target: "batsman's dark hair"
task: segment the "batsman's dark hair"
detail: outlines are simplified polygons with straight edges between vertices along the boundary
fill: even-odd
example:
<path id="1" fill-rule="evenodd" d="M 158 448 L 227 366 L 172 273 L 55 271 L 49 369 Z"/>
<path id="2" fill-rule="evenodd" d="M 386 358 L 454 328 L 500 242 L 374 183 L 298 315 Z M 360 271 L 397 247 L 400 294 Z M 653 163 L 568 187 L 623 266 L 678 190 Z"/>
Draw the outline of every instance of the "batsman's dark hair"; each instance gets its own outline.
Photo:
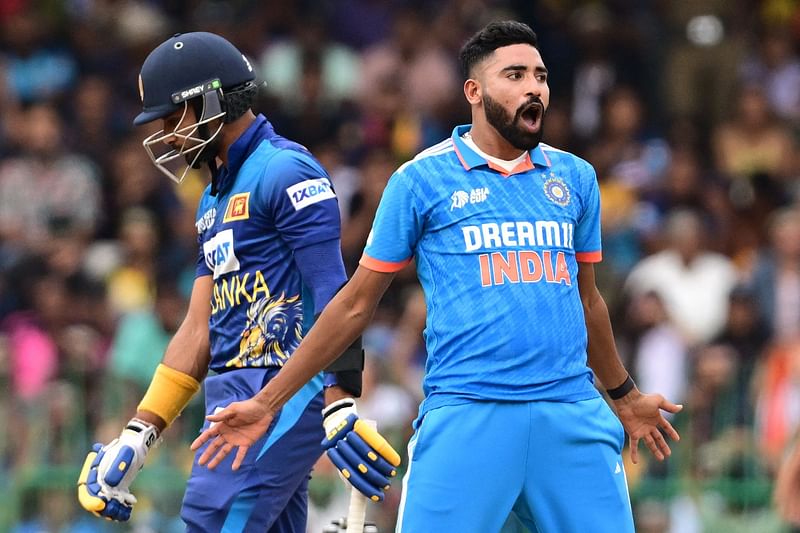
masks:
<path id="1" fill-rule="evenodd" d="M 464 80 L 469 78 L 475 65 L 483 60 L 498 48 L 516 44 L 528 44 L 538 49 L 538 41 L 535 32 L 526 24 L 521 22 L 507 20 L 509 21 L 498 21 L 490 23 L 471 37 L 462 47 L 459 54 L 459 63 Z"/>
<path id="2" fill-rule="evenodd" d="M 224 106 L 226 113 L 224 119 L 224 123 L 231 123 L 243 115 L 253 107 L 259 89 L 259 85 L 253 82 L 246 82 L 245 84 L 235 87 L 224 92 Z"/>

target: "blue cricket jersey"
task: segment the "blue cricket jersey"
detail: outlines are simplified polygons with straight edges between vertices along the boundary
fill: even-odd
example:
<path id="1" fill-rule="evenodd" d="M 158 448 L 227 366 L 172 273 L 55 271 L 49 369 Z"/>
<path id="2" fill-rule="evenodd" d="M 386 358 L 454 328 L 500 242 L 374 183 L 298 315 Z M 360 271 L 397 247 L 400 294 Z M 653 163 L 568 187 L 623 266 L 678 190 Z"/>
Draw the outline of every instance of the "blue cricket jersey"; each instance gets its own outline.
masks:
<path id="1" fill-rule="evenodd" d="M 601 259 L 600 204 L 596 175 L 590 164 L 574 155 L 540 144 L 509 174 L 471 150 L 461 138 L 472 126 L 455 127 L 452 137 L 424 151 L 394 172 L 383 194 L 360 265 L 379 272 L 396 272 L 414 259 L 427 304 L 427 319 L 424 335 L 428 354 L 423 388 L 426 397 L 421 407 L 421 414 L 435 407 L 478 399 L 509 401 L 546 400 L 575 401 L 597 396 L 591 371 L 587 366 L 587 332 L 577 281 L 578 262 L 597 262 Z"/>
<path id="2" fill-rule="evenodd" d="M 210 323 L 211 359 L 210 368 L 218 372 L 238 367 L 280 367 L 294 351 L 313 322 L 315 305 L 293 259 L 294 250 L 340 237 L 340 221 L 337 201 L 327 173 L 316 159 L 303 147 L 276 134 L 271 125 L 261 114 L 228 150 L 228 167 L 222 167 L 216 177 L 218 193 L 213 197 L 209 186 L 204 192 L 198 207 L 196 224 L 200 246 L 196 276 L 213 276 Z"/>

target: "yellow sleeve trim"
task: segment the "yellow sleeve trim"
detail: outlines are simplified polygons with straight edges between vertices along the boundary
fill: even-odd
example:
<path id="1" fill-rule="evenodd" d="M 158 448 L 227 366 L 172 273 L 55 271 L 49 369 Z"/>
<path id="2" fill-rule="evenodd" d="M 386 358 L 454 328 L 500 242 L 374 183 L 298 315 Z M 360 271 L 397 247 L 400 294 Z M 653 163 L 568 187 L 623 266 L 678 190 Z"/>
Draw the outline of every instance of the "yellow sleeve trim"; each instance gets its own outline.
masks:
<path id="1" fill-rule="evenodd" d="M 140 403 L 137 409 L 150 412 L 158 416 L 165 421 L 168 426 L 173 422 L 200 388 L 200 383 L 191 376 L 163 364 L 159 364 L 148 389 Z"/>

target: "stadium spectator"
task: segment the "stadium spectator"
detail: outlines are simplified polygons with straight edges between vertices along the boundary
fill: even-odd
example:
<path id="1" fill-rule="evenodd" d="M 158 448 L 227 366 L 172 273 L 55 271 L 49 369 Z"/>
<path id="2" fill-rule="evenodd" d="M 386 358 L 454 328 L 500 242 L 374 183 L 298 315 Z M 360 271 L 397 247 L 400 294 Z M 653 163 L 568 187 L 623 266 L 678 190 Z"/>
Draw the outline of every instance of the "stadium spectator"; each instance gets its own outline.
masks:
<path id="1" fill-rule="evenodd" d="M 670 150 L 665 140 L 658 138 L 647 138 L 643 105 L 639 96 L 631 88 L 620 86 L 611 89 L 605 100 L 602 128 L 599 133 L 598 138 L 587 150 L 588 158 L 596 162 L 598 175 L 603 176 L 605 181 L 616 181 L 624 186 L 638 191 L 652 189 L 659 185 L 670 161 Z"/>
<path id="2" fill-rule="evenodd" d="M 784 26 L 768 26 L 763 30 L 758 47 L 740 67 L 740 78 L 743 85 L 762 84 L 771 111 L 779 118 L 786 121 L 800 121 L 800 95 L 796 89 L 800 84 L 800 59 L 797 54 L 789 28 Z"/>
<path id="3" fill-rule="evenodd" d="M 659 5 L 657 9 L 664 22 L 663 34 L 668 43 L 662 50 L 666 53 L 661 79 L 667 118 L 687 118 L 696 123 L 704 134 L 709 128 L 729 115 L 735 95 L 737 69 L 746 49 L 747 35 L 745 27 L 744 2 L 731 2 L 715 0 L 678 0 Z"/>
<path id="4" fill-rule="evenodd" d="M 369 146 L 391 146 L 394 155 L 399 158 L 407 158 L 424 146 L 437 142 L 447 131 L 447 125 L 439 123 L 440 109 L 450 109 L 453 96 L 457 94 L 459 85 L 455 65 L 435 38 L 424 30 L 425 12 L 407 6 L 396 13 L 389 37 L 366 49 L 363 54 L 358 96 L 366 114 L 365 141 Z"/>
<path id="5" fill-rule="evenodd" d="M 662 391 L 679 403 L 684 403 L 688 381 L 688 348 L 682 335 L 670 320 L 660 296 L 655 291 L 634 295 L 629 305 L 628 315 L 633 327 L 638 330 L 636 346 L 633 355 L 633 373 L 639 386 L 646 390 L 655 390 Z"/>
<path id="6" fill-rule="evenodd" d="M 727 256 L 707 250 L 707 232 L 699 215 L 688 210 L 678 210 L 670 214 L 664 228 L 667 244 L 665 249 L 642 259 L 631 271 L 625 283 L 626 291 L 634 297 L 651 291 L 656 292 L 663 301 L 668 315 L 679 330 L 690 347 L 708 341 L 722 330 L 727 315 L 728 295 L 737 282 L 737 272 L 731 260 Z"/>
<path id="7" fill-rule="evenodd" d="M 19 124 L 25 128 L 21 133 L 20 156 L 4 160 L 0 166 L 0 234 L 7 248 L 46 253 L 49 240 L 57 232 L 67 231 L 87 242 L 92 238 L 100 217 L 101 202 L 100 185 L 96 167 L 92 160 L 64 149 L 65 135 L 61 116 L 53 105 L 46 103 L 36 103 L 25 110 Z"/>
<path id="8" fill-rule="evenodd" d="M 800 336 L 800 211 L 794 208 L 783 208 L 772 213 L 768 226 L 768 243 L 758 256 L 750 281 L 761 317 L 775 340 L 780 341 Z"/>
<path id="9" fill-rule="evenodd" d="M 737 101 L 737 109 L 732 115 L 732 119 L 720 125 L 714 132 L 713 143 L 717 167 L 732 181 L 751 180 L 762 173 L 768 180 L 780 182 L 793 176 L 797 169 L 792 168 L 794 144 L 789 130 L 775 118 L 771 111 L 762 87 L 755 85 L 749 85 L 741 88 Z"/>

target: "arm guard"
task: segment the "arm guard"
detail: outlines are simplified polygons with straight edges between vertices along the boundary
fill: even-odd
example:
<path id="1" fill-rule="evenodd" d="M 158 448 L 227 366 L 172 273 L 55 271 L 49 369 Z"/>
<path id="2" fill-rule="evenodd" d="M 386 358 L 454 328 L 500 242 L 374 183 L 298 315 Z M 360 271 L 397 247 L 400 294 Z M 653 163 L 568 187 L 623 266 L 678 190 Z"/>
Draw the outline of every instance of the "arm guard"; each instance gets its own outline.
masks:
<path id="1" fill-rule="evenodd" d="M 352 345 L 346 349 L 344 353 L 325 370 L 329 374 L 326 378 L 326 386 L 337 385 L 349 393 L 354 397 L 360 397 L 362 390 L 362 373 L 364 366 L 364 351 L 362 347 L 362 338 L 360 337 L 355 340 Z"/>

